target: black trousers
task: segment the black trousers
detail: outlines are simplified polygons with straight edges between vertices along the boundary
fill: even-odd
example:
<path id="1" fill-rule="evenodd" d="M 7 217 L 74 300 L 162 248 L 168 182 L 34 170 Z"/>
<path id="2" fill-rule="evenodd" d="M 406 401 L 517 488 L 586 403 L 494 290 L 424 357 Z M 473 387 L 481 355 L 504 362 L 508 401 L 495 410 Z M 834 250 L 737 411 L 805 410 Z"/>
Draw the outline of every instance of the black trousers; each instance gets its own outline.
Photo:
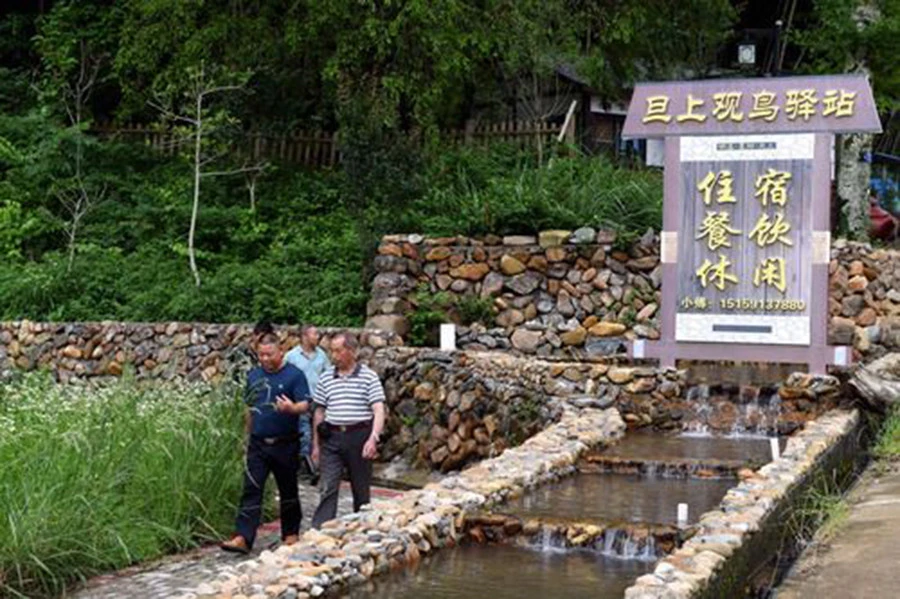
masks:
<path id="1" fill-rule="evenodd" d="M 319 528 L 323 523 L 336 517 L 338 504 L 339 492 L 343 471 L 346 466 L 349 473 L 353 499 L 354 511 L 358 511 L 364 505 L 370 502 L 370 490 L 372 474 L 372 461 L 362 458 L 362 450 L 372 430 L 370 425 L 368 428 L 345 432 L 333 430 L 328 439 L 320 442 L 320 502 L 313 517 L 312 524 L 313 528 Z"/>
<path id="2" fill-rule="evenodd" d="M 274 475 L 278 487 L 280 499 L 280 517 L 282 537 L 299 534 L 302 514 L 298 491 L 299 441 L 294 441 L 273 445 L 268 445 L 257 439 L 251 437 L 247 449 L 244 473 L 244 487 L 236 523 L 237 532 L 252 546 L 261 520 L 265 483 L 270 473 Z"/>

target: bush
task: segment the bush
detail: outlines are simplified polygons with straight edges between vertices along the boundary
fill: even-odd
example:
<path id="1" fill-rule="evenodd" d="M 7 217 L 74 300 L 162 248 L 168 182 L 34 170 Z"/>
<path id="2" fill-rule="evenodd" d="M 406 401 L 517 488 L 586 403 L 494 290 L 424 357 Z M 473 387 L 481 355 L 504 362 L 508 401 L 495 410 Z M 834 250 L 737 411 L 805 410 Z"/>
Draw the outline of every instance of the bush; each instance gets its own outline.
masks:
<path id="1" fill-rule="evenodd" d="M 438 345 L 440 324 L 445 323 L 449 321 L 448 313 L 453 304 L 454 299 L 451 294 L 444 292 L 433 294 L 429 293 L 426 287 L 420 287 L 413 299 L 414 309 L 409 315 L 410 329 L 407 340 L 410 345 L 422 347 L 433 347 Z"/>
<path id="2" fill-rule="evenodd" d="M 493 301 L 489 298 L 480 298 L 473 295 L 465 295 L 460 298 L 456 305 L 456 311 L 459 317 L 461 324 L 468 325 L 475 323 L 479 323 L 489 328 L 493 325 L 494 318 Z"/>
<path id="3" fill-rule="evenodd" d="M 416 232 L 430 235 L 530 233 L 547 228 L 573 228 L 584 225 L 615 228 L 622 244 L 661 222 L 661 178 L 658 172 L 623 170 L 601 157 L 559 157 L 539 168 L 530 154 L 509 146 L 451 148 L 432 155 L 411 156 L 409 144 L 386 148 L 384 139 L 354 147 L 353 177 L 341 171 L 306 172 L 285 166 L 271 169 L 258 183 L 252 210 L 242 177 L 220 177 L 205 179 L 195 244 L 203 286 L 195 287 L 188 266 L 186 242 L 190 211 L 190 171 L 183 162 L 149 154 L 131 145 L 91 142 L 92 167 L 98 180 L 110 181 L 110 199 L 87 214 L 71 271 L 67 268 L 65 240 L 60 230 L 65 215 L 46 191 L 61 158 L 35 129 L 52 136 L 47 123 L 35 117 L 0 119 L 0 136 L 12 145 L 0 174 L 0 257 L 0 319 L 165 321 L 170 320 L 312 322 L 322 325 L 360 326 L 364 318 L 372 255 L 378 236 L 390 232 Z M 462 321 L 491 321 L 490 306 L 469 299 L 455 308 Z M 414 337 L 421 343 L 439 318 L 423 309 L 414 319 Z"/>
<path id="4" fill-rule="evenodd" d="M 586 225 L 614 229 L 624 238 L 634 238 L 650 228 L 659 229 L 662 221 L 662 178 L 660 172 L 649 170 L 631 170 L 618 167 L 605 157 L 578 156 L 555 159 L 550 165 L 540 168 L 534 166 L 524 155 L 514 162 L 503 152 L 497 158 L 489 151 L 466 150 L 452 165 L 452 170 L 431 171 L 430 175 L 437 184 L 427 186 L 426 194 L 410 208 L 405 223 L 407 230 L 442 235 L 520 234 L 553 228 L 575 228 Z M 445 166 L 447 160 L 437 162 Z"/>
<path id="5" fill-rule="evenodd" d="M 0 523 L 0 596 L 29 596 L 59 594 L 72 581 L 190 547 L 202 541 L 220 538 L 231 529 L 242 478 L 242 424 L 244 408 L 239 393 L 196 387 L 146 387 L 127 381 L 96 389 L 56 386 L 47 378 L 32 375 L 21 382 L 0 387 L 0 500 L 4 513 Z"/>
<path id="6" fill-rule="evenodd" d="M 477 322 L 489 327 L 493 324 L 494 317 L 493 302 L 488 298 L 483 299 L 472 295 L 466 295 L 459 297 L 447 292 L 429 293 L 427 286 L 420 286 L 413 298 L 415 308 L 409 316 L 410 328 L 407 341 L 414 346 L 438 346 L 440 324 L 451 322 L 466 325 L 470 325 Z"/>

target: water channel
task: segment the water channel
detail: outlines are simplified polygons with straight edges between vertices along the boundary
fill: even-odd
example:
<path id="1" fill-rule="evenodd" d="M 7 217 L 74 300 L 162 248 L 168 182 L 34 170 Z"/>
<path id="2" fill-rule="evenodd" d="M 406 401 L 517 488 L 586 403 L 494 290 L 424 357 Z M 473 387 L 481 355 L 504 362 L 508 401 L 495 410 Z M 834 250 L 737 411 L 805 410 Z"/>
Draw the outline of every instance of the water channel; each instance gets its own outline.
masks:
<path id="1" fill-rule="evenodd" d="M 566 548 L 566 543 L 547 534 L 495 544 L 470 543 L 436 552 L 412 568 L 373 579 L 367 585 L 350 591 L 349 597 L 357 599 L 428 597 L 454 599 L 488 595 L 491 599 L 602 598 L 620 597 L 639 575 L 652 571 L 659 549 L 646 546 L 647 530 L 662 526 L 674 531 L 679 503 L 689 504 L 688 525 L 715 507 L 728 490 L 737 483 L 737 468 L 745 466 L 757 467 L 770 460 L 770 439 L 758 437 L 725 437 L 632 432 L 616 445 L 585 457 L 577 473 L 534 490 L 495 509 L 496 513 L 506 514 L 528 522 L 540 521 L 550 527 L 595 524 L 606 531 L 601 541 L 586 548 Z M 604 471 L 604 461 L 619 465 L 624 459 L 630 466 L 639 465 L 634 472 Z M 644 530 L 644 540 L 630 545 L 629 530 Z"/>
<path id="2" fill-rule="evenodd" d="M 624 591 L 635 578 L 651 570 L 653 561 L 619 559 L 605 556 L 589 550 L 532 549 L 505 545 L 470 545 L 437 552 L 414 568 L 373 580 L 367 585 L 352 591 L 348 596 L 354 599 L 420 599 L 457 599 L 479 597 L 494 599 L 568 599 L 585 598 L 604 599 L 621 598 Z"/>

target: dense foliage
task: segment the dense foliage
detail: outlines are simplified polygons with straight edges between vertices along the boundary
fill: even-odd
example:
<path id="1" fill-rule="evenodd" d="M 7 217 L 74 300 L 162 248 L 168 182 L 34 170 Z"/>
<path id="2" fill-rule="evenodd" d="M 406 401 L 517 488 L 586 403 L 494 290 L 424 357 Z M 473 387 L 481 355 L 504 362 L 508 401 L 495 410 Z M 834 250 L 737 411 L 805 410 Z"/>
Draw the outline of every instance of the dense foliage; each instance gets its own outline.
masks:
<path id="1" fill-rule="evenodd" d="M 727 0 L 646 1 L 466 0 L 387 2 L 372 0 L 97 0 L 4 3 L 0 20 L 0 318 L 165 320 L 169 319 L 313 321 L 332 324 L 358 324 L 363 317 L 371 254 L 381 234 L 400 231 L 437 234 L 526 233 L 547 227 L 614 226 L 627 238 L 659 223 L 660 179 L 654 172 L 623 170 L 605 159 L 551 147 L 534 154 L 509 148 L 451 148 L 439 132 L 479 119 L 548 119 L 552 110 L 548 103 L 561 69 L 581 79 L 601 101 L 624 102 L 635 79 L 699 77 L 733 66 L 724 51 L 738 36 L 746 6 Z M 872 71 L 880 105 L 887 111 L 896 105 L 897 0 L 864 1 L 869 27 L 858 29 L 857 1 L 814 0 L 800 3 L 791 23 L 788 55 L 796 69 L 813 72 L 842 70 L 864 61 Z M 235 147 L 250 129 L 278 132 L 296 128 L 338 131 L 342 161 L 339 171 L 303 172 L 288 165 L 250 163 Z M 89 132 L 98 122 L 137 123 L 176 132 L 184 142 L 166 157 Z"/>
<path id="2" fill-rule="evenodd" d="M 18 138 L 8 126 L 0 134 L 31 156 L 7 171 L 5 226 L 0 247 L 6 259 L 0 265 L 0 319 L 93 319 L 238 321 L 268 318 L 284 322 L 311 320 L 331 324 L 360 325 L 366 298 L 364 275 L 366 244 L 387 231 L 476 234 L 525 232 L 555 226 L 606 225 L 640 232 L 660 222 L 661 186 L 658 173 L 622 170 L 599 158 L 558 158 L 550 168 L 535 169 L 531 157 L 509 149 L 448 151 L 419 173 L 406 173 L 412 193 L 401 211 L 391 206 L 395 185 L 380 190 L 383 200 L 362 206 L 351 201 L 347 174 L 341 171 L 296 172 L 275 170 L 260 181 L 252 211 L 242 178 L 218 179 L 210 183 L 200 217 L 198 262 L 204 275 L 203 286 L 196 288 L 188 270 L 184 234 L 189 213 L 189 166 L 171 164 L 127 146 L 96 143 L 98 151 L 117 159 L 96 176 L 108 179 L 112 199 L 97 206 L 84 227 L 70 273 L 64 249 L 53 243 L 62 227 L 46 194 L 29 201 L 42 209 L 23 212 L 21 199 L 36 191 L 54 157 L 43 154 L 43 145 Z"/>

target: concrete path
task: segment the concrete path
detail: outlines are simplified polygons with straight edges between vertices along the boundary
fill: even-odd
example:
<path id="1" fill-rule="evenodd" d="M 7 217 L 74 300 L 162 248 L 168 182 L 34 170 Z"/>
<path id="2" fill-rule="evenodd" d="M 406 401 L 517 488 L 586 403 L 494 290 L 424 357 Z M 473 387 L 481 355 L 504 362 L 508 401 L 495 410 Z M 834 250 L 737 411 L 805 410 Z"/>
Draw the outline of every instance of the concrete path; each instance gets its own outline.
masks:
<path id="1" fill-rule="evenodd" d="M 171 556 L 149 564 L 145 564 L 94 578 L 80 588 L 70 592 L 67 596 L 77 599 L 119 599 L 133 597 L 152 599 L 180 597 L 203 582 L 213 580 L 223 574 L 232 572 L 239 563 L 255 556 L 264 550 L 277 547 L 280 540 L 280 525 L 276 522 L 263 525 L 259 530 L 252 555 L 246 557 L 221 551 L 216 544 L 199 548 L 188 553 Z M 300 484 L 300 495 L 303 512 L 302 530 L 308 529 L 314 510 L 318 503 L 318 493 L 316 487 Z M 348 484 L 344 483 L 341 488 L 338 516 L 352 511 L 352 498 Z M 372 498 L 397 495 L 396 491 L 378 488 L 372 488 Z"/>
<path id="2" fill-rule="evenodd" d="M 900 596 L 900 481 L 900 465 L 894 465 L 887 473 L 877 474 L 877 465 L 869 467 L 860 482 L 849 495 L 850 516 L 827 547 L 811 546 L 801 557 L 774 595 L 779 599 L 805 599 L 809 598 L 834 599 L 881 599 Z"/>

